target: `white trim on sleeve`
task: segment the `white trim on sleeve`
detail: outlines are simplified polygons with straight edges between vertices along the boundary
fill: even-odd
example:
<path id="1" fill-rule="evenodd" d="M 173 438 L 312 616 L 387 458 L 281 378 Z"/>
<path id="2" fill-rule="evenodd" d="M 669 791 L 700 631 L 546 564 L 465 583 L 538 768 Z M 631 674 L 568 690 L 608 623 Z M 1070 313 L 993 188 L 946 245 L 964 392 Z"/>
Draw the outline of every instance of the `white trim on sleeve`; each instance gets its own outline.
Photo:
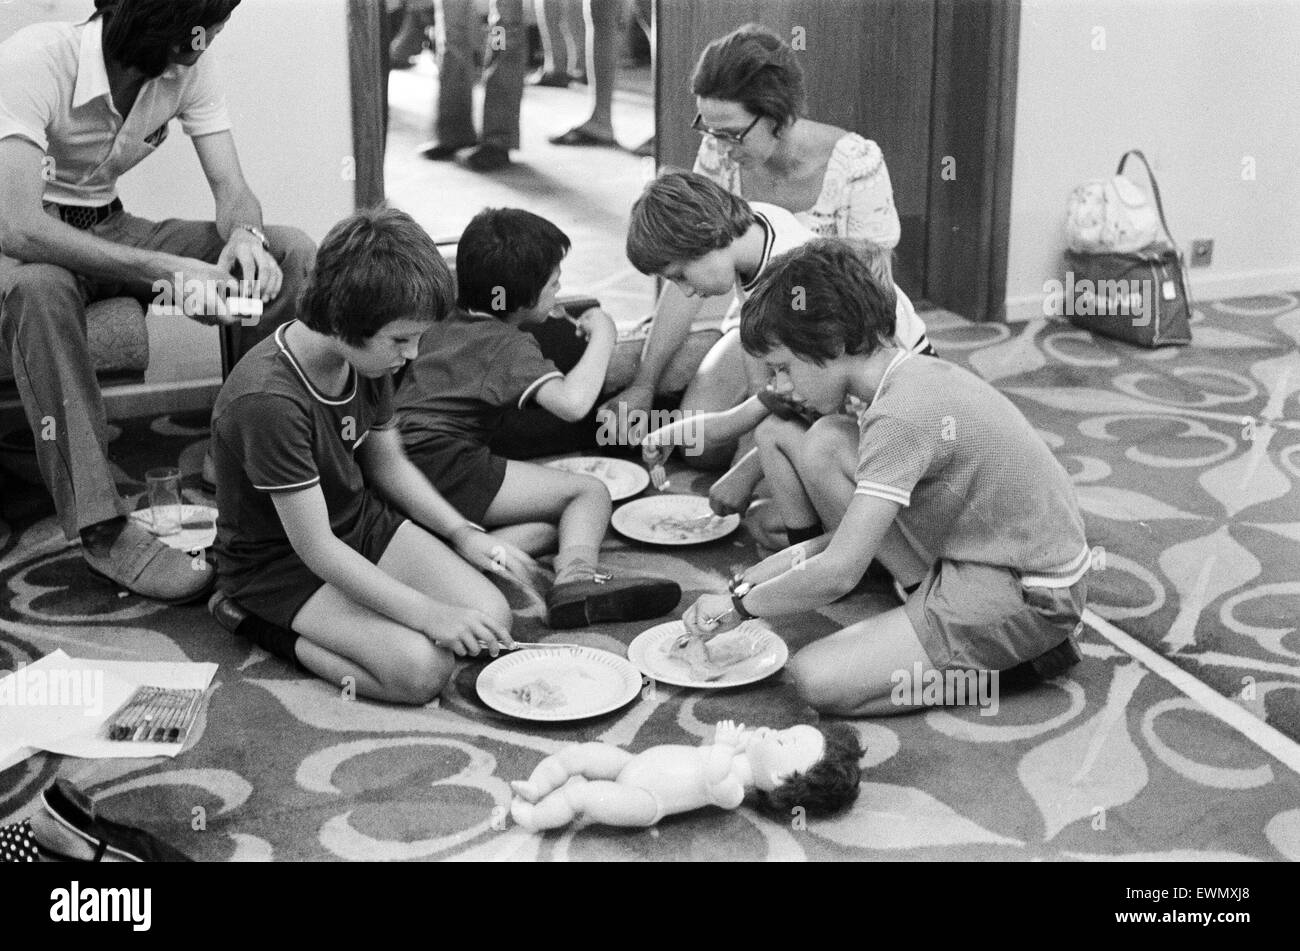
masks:
<path id="1" fill-rule="evenodd" d="M 523 409 L 525 405 L 545 383 L 557 378 L 564 379 L 564 374 L 557 370 L 543 375 L 532 383 L 523 393 L 520 397 L 518 403 L 518 408 Z"/>
<path id="2" fill-rule="evenodd" d="M 854 494 L 863 494 L 896 503 L 903 507 L 910 506 L 910 492 L 899 489 L 895 487 L 868 481 L 859 481 Z"/>
<path id="3" fill-rule="evenodd" d="M 320 476 L 316 477 L 301 483 L 287 485 L 271 486 L 254 484 L 253 487 L 257 490 L 261 491 L 274 492 L 287 491 L 309 487 L 320 482 Z"/>

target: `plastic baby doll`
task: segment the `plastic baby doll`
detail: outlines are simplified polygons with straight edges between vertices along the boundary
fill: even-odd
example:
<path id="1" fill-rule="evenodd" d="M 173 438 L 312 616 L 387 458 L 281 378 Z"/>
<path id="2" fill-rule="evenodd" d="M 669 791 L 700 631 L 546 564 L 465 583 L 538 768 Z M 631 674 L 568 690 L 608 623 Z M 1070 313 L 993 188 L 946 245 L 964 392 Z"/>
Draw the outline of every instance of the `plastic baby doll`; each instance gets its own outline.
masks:
<path id="1" fill-rule="evenodd" d="M 574 744 L 541 761 L 528 780 L 510 783 L 515 794 L 510 812 L 517 824 L 533 832 L 556 828 L 580 819 L 612 826 L 649 827 L 665 816 L 712 805 L 731 810 L 739 806 L 750 789 L 756 790 L 760 807 L 783 814 L 800 805 L 811 815 L 830 814 L 854 802 L 858 793 L 862 752 L 856 732 L 844 724 L 830 724 L 822 728 L 802 724 L 780 731 L 764 728 L 748 729 L 729 720 L 716 723 L 713 741 L 700 746 L 658 745 L 636 755 L 606 743 Z"/>

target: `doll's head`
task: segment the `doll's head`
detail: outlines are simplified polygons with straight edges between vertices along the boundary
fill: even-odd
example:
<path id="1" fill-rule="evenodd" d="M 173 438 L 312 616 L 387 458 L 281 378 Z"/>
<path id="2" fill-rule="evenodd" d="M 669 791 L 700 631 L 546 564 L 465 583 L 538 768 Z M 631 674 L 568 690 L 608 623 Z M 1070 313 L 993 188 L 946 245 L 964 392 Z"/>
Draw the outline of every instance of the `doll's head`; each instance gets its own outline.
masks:
<path id="1" fill-rule="evenodd" d="M 809 816 L 830 815 L 850 805 L 857 799 L 861 775 L 859 763 L 864 753 L 855 730 L 843 723 L 831 723 L 818 728 L 794 728 L 817 730 L 823 737 L 823 749 L 820 757 L 807 768 L 784 776 L 773 788 L 765 789 L 761 783 L 756 789 L 758 805 L 767 812 L 788 816 L 794 807 L 802 807 Z"/>

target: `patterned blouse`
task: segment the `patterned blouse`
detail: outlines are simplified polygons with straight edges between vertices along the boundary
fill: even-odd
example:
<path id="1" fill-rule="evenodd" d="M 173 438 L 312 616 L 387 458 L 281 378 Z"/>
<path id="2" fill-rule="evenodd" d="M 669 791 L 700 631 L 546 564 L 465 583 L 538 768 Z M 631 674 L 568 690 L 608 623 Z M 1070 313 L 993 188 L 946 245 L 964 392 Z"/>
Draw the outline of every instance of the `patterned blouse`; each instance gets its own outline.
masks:
<path id="1" fill-rule="evenodd" d="M 886 249 L 893 249 L 899 241 L 900 225 L 887 168 L 879 145 L 854 133 L 846 133 L 837 142 L 827 164 L 821 192 L 813 207 L 803 210 L 790 209 L 804 226 L 821 236 L 862 238 L 870 240 Z M 693 170 L 711 179 L 737 195 L 741 195 L 740 168 L 712 136 L 703 136 Z"/>

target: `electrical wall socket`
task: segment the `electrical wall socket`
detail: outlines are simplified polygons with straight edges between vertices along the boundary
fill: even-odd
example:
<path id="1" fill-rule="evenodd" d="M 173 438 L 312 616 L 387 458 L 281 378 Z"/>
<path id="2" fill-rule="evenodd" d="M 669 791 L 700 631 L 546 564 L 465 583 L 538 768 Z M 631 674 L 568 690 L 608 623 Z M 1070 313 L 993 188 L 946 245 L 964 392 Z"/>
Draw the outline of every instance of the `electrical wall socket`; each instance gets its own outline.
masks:
<path id="1" fill-rule="evenodd" d="M 1192 244 L 1190 267 L 1207 267 L 1211 265 L 1214 245 L 1213 239 L 1195 239 Z"/>

